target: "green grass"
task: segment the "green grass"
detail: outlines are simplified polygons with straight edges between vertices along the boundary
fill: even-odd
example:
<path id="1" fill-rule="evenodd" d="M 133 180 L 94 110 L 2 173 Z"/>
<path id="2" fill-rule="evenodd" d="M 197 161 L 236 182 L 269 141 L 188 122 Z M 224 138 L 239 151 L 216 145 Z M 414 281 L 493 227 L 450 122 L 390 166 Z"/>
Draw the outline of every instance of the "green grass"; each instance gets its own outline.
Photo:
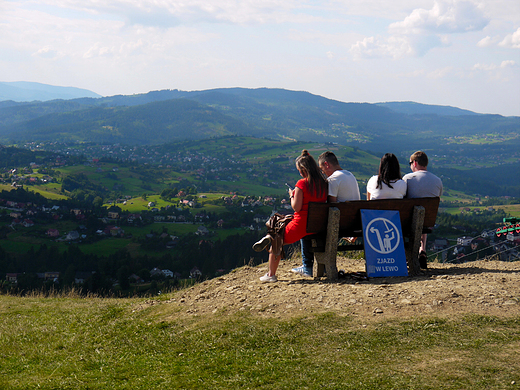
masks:
<path id="1" fill-rule="evenodd" d="M 476 316 L 454 316 L 448 319 L 422 318 L 407 320 L 365 321 L 333 314 L 309 315 L 304 317 L 281 319 L 266 319 L 250 314 L 217 315 L 209 317 L 192 317 L 173 311 L 169 304 L 146 306 L 144 299 L 108 299 L 68 297 L 25 297 L 0 296 L 0 388 L 13 389 L 247 389 L 497 389 L 517 388 L 510 383 L 520 381 L 520 361 L 517 356 L 520 343 L 520 318 L 501 318 Z"/>
<path id="2" fill-rule="evenodd" d="M 511 215 L 511 217 L 513 217 L 520 218 L 520 204 L 515 204 L 511 205 L 503 205 L 493 206 L 494 209 L 501 209 L 503 210 L 507 213 Z"/>
<path id="3" fill-rule="evenodd" d="M 45 198 L 53 200 L 57 200 L 68 199 L 66 195 L 58 193 L 61 187 L 55 183 L 51 183 L 46 185 L 39 185 L 35 186 L 31 185 L 30 186 L 24 185 L 24 189 L 33 192 L 38 193 L 45 197 Z M 0 184 L 0 191 L 4 190 L 7 191 L 11 191 L 16 189 L 9 184 Z"/>

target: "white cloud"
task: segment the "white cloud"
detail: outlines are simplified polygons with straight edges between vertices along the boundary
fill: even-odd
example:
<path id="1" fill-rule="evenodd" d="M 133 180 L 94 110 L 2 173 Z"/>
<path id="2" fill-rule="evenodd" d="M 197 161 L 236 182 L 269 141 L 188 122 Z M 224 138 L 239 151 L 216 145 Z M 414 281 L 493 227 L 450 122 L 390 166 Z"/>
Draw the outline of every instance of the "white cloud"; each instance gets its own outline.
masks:
<path id="1" fill-rule="evenodd" d="M 510 68 L 516 66 L 516 62 L 513 60 L 505 60 L 500 63 L 500 65 L 497 65 L 493 63 L 491 64 L 483 64 L 479 63 L 475 64 L 472 68 L 472 70 L 483 71 L 494 71 L 500 69 Z"/>
<path id="2" fill-rule="evenodd" d="M 466 1 L 448 0 L 446 1 L 435 1 L 433 7 L 429 10 L 421 8 L 415 9 L 402 21 L 390 24 L 388 28 L 389 36 L 369 37 L 359 41 L 351 47 L 351 52 L 355 58 L 387 57 L 396 58 L 407 56 L 422 56 L 435 47 L 450 45 L 450 40 L 445 34 L 460 33 L 481 30 L 490 22 L 473 2 Z"/>
<path id="3" fill-rule="evenodd" d="M 379 36 L 375 37 L 369 37 L 359 41 L 351 47 L 350 52 L 354 57 L 355 59 L 368 58 L 381 58 L 388 57 L 396 59 L 415 54 L 415 51 L 410 42 L 406 37 L 384 37 Z"/>
<path id="4" fill-rule="evenodd" d="M 245 24 L 250 23 L 282 23 L 290 21 L 295 22 L 308 22 L 314 16 L 293 12 L 294 9 L 305 8 L 296 0 L 192 0 L 188 1 L 170 0 L 109 0 L 100 2 L 96 0 L 40 0 L 40 2 L 57 7 L 73 9 L 93 15 L 109 14 L 123 19 L 130 25 L 138 25 L 168 28 L 183 25 L 191 25 L 202 22 L 217 23 Z"/>
<path id="5" fill-rule="evenodd" d="M 499 45 L 503 47 L 510 48 L 516 48 L 516 49 L 520 48 L 520 26 L 514 33 L 510 34 L 509 34 L 501 41 Z"/>
<path id="6" fill-rule="evenodd" d="M 435 1 L 433 8 L 429 10 L 423 9 L 415 9 L 410 15 L 400 22 L 392 23 L 389 27 L 390 32 L 394 33 L 403 34 L 438 33 L 458 33 L 482 30 L 489 22 L 475 4 L 469 1 L 447 0 L 449 1 Z"/>
<path id="7" fill-rule="evenodd" d="M 38 50 L 34 53 L 33 52 L 33 56 L 38 56 L 43 58 L 50 59 L 56 58 L 60 56 L 58 51 L 54 49 L 50 46 L 46 45 Z"/>
<path id="8" fill-rule="evenodd" d="M 494 64 L 486 64 L 476 63 L 472 68 L 472 70 L 483 71 L 491 71 L 497 69 L 497 66 Z"/>
<path id="9" fill-rule="evenodd" d="M 189 90 L 231 86 L 258 87 L 263 86 L 304 90 L 345 101 L 411 100 L 456 105 L 456 99 L 474 110 L 518 113 L 519 101 L 510 102 L 520 89 L 519 61 L 512 52 L 518 46 L 520 3 L 514 0 L 230 0 L 0 0 L 0 68 L 6 81 L 23 80 L 87 88 L 106 95 L 145 92 L 155 89 L 176 88 Z M 371 61 L 351 61 L 369 57 Z"/>
<path id="10" fill-rule="evenodd" d="M 504 62 L 503 60 L 500 66 L 502 68 L 514 67 L 516 66 L 516 62 L 512 60 L 505 60 Z"/>
<path id="11" fill-rule="evenodd" d="M 112 56 L 116 50 L 114 47 L 110 47 L 104 46 L 100 42 L 96 42 L 93 46 L 88 49 L 83 55 L 83 58 L 87 59 L 91 58 L 98 57 Z"/>
<path id="12" fill-rule="evenodd" d="M 482 48 L 494 46 L 496 44 L 500 41 L 500 37 L 496 36 L 494 37 L 486 36 L 486 37 L 480 40 L 477 44 L 478 47 L 482 47 Z"/>

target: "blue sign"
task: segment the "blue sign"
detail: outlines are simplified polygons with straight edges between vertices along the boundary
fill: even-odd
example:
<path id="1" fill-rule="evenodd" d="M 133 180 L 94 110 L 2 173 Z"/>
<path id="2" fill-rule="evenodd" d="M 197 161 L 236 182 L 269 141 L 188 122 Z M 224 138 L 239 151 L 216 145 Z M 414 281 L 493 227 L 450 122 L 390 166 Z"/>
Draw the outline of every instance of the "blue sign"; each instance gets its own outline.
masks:
<path id="1" fill-rule="evenodd" d="M 361 216 L 362 220 L 367 276 L 372 277 L 404 276 L 408 276 L 408 273 L 400 220 L 399 211 L 391 210 L 361 210 Z"/>

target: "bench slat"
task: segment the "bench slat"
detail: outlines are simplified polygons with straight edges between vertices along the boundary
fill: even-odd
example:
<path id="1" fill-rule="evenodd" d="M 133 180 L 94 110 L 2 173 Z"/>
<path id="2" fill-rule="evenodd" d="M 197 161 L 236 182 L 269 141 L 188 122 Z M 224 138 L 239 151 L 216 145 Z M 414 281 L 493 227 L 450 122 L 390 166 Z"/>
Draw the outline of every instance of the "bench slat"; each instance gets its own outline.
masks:
<path id="1" fill-rule="evenodd" d="M 400 214 L 401 223 L 404 235 L 408 235 L 412 220 L 414 206 L 423 206 L 425 210 L 424 227 L 433 227 L 435 224 L 440 198 L 436 197 L 430 198 L 415 198 L 393 199 L 349 201 L 340 203 L 309 203 L 307 226 L 307 234 L 325 233 L 327 229 L 328 210 L 331 206 L 339 208 L 340 212 L 340 231 L 343 236 L 359 236 L 359 231 L 362 225 L 360 209 L 393 210 L 398 210 Z"/>

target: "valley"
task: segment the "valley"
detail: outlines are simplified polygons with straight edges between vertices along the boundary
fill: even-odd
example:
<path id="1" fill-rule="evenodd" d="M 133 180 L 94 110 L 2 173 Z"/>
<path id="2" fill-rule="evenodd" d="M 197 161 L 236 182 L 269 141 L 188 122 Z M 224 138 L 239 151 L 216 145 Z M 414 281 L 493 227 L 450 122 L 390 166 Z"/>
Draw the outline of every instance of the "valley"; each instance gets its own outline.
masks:
<path id="1" fill-rule="evenodd" d="M 487 240 L 469 245 L 484 232 L 498 228 L 505 217 L 519 217 L 520 181 L 520 118 L 478 114 L 450 107 L 420 105 L 410 102 L 379 104 L 342 103 L 303 92 L 261 88 L 254 90 L 234 88 L 191 92 L 167 90 L 138 95 L 22 103 L 0 102 L 0 164 L 2 168 L 0 186 L 0 274 L 10 274 L 17 282 L 2 281 L 1 288 L 26 290 L 77 285 L 92 293 L 129 295 L 151 293 L 221 274 L 246 264 L 259 264 L 267 258 L 251 250 L 251 244 L 263 234 L 264 222 L 273 211 L 291 212 L 284 183 L 294 184 L 299 178 L 293 161 L 306 148 L 315 157 L 329 149 L 337 155 L 342 167 L 356 175 L 363 199 L 367 180 L 376 173 L 382 153 L 392 152 L 398 156 L 403 174 L 407 173 L 409 155 L 419 148 L 431 157 L 428 169 L 443 179 L 444 188 L 437 228 L 430 236 L 431 260 L 462 262 L 491 252 L 510 259 L 510 242 L 504 238 L 495 242 Z"/>
<path id="2" fill-rule="evenodd" d="M 210 278 L 245 264 L 258 264 L 266 260 L 263 255 L 252 251 L 251 244 L 263 234 L 265 221 L 273 210 L 291 212 L 284 182 L 294 184 L 298 179 L 293 160 L 306 148 L 316 157 L 325 150 L 333 150 L 337 155 L 343 168 L 352 171 L 358 180 L 363 198 L 367 179 L 378 170 L 379 157 L 356 147 L 327 143 L 284 141 L 232 136 L 151 146 L 95 145 L 33 144 L 33 155 L 25 155 L 26 163 L 15 168 L 6 168 L 2 176 L 0 230 L 0 272 L 8 274 L 39 275 L 17 281 L 18 287 L 37 288 L 55 285 L 44 276 L 50 269 L 59 273 L 55 281 L 68 286 L 86 273 L 90 276 L 81 283 L 87 290 L 102 294 L 110 291 L 121 294 L 157 291 L 202 278 Z M 431 244 L 441 239 L 451 246 L 462 236 L 479 236 L 481 231 L 495 229 L 506 215 L 520 217 L 519 202 L 514 198 L 477 195 L 445 186 L 439 218 L 440 226 L 430 237 Z M 161 273 L 149 274 L 155 269 L 173 274 L 171 278 Z M 444 252 L 440 260 L 456 260 Z M 4 283 L 3 288 L 13 288 L 12 284 Z"/>

